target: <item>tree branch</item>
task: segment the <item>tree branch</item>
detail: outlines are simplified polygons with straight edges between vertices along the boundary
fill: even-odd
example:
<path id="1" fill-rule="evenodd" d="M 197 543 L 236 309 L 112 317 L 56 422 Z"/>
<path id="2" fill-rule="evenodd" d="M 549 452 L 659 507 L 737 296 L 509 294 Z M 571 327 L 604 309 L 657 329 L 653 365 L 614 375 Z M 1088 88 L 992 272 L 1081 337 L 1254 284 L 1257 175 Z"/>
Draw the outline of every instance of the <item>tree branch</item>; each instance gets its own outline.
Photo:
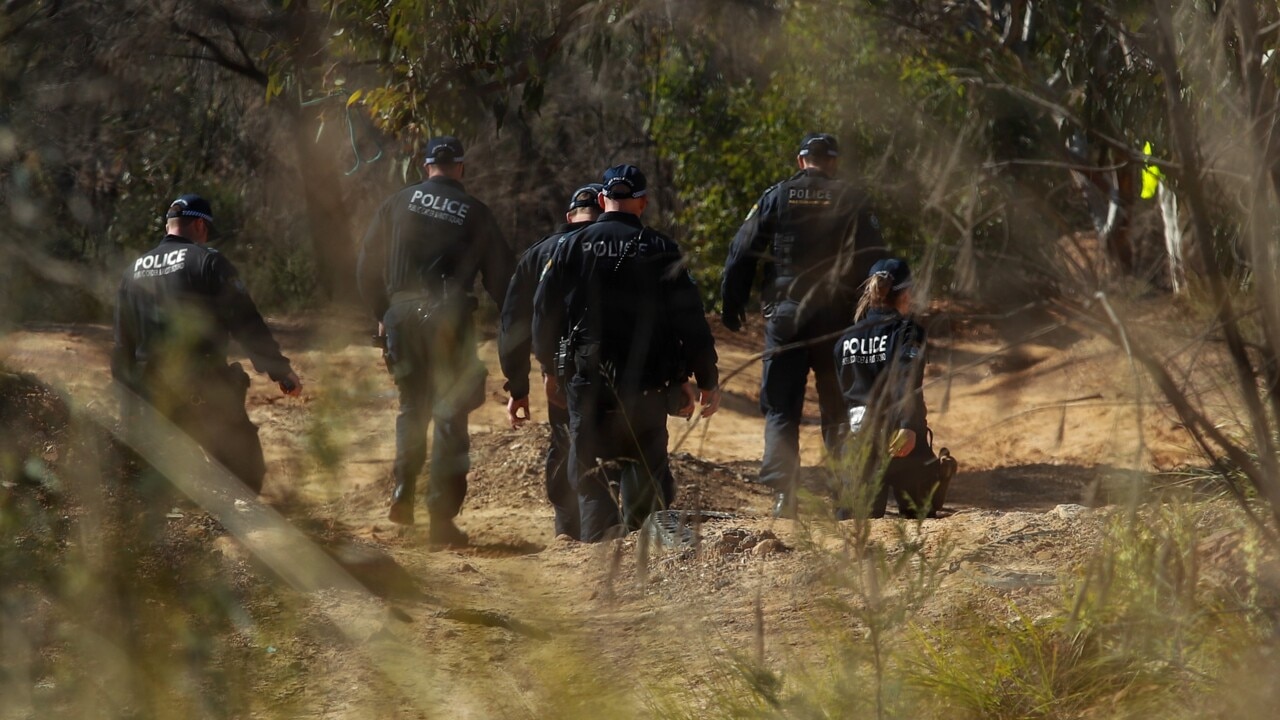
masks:
<path id="1" fill-rule="evenodd" d="M 250 80 L 261 86 L 266 87 L 269 81 L 268 75 L 260 70 L 254 65 L 236 61 L 232 58 L 214 41 L 194 31 L 183 27 L 175 21 L 171 26 L 176 33 L 187 38 L 207 50 L 211 56 L 196 56 L 199 59 L 213 62 L 221 67 Z"/>

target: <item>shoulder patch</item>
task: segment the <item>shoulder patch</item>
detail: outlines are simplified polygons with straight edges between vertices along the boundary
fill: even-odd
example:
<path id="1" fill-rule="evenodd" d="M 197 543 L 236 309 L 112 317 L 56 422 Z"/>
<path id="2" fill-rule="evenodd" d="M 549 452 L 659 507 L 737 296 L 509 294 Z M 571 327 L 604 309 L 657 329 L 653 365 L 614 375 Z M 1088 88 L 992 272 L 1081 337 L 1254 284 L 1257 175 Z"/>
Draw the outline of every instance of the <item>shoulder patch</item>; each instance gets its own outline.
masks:
<path id="1" fill-rule="evenodd" d="M 869 219 L 870 225 L 877 230 L 881 229 L 881 226 L 877 216 L 873 213 L 869 213 Z"/>
<path id="2" fill-rule="evenodd" d="M 768 188 L 762 193 L 757 201 L 753 205 L 744 219 L 744 222 L 751 220 L 759 211 L 761 206 L 769 200 L 771 194 L 776 193 L 781 187 L 783 183 L 780 182 Z"/>

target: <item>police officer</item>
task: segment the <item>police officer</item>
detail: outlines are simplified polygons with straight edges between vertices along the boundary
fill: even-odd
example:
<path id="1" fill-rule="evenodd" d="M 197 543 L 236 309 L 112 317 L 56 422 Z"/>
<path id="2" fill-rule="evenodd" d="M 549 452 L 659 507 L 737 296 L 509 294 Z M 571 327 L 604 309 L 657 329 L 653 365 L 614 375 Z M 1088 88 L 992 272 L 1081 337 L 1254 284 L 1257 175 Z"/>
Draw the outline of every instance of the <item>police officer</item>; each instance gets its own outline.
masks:
<path id="1" fill-rule="evenodd" d="M 853 448 L 865 451 L 849 453 L 848 462 L 857 482 L 854 491 L 876 490 L 842 498 L 841 516 L 867 507 L 871 517 L 883 517 L 889 492 L 894 491 L 901 516 L 937 516 L 957 466 L 946 447 L 934 455 L 923 392 L 926 339 L 924 329 L 911 317 L 912 279 L 908 265 L 898 258 L 886 258 L 873 265 L 855 313 L 856 322 L 833 346 L 841 390 L 846 401 Z"/>
<path id="2" fill-rule="evenodd" d="M 765 446 L 759 480 L 777 491 L 774 514 L 794 518 L 796 484 L 799 466 L 799 431 L 809 368 L 815 372 L 824 442 L 830 453 L 839 450 L 844 426 L 844 410 L 828 341 L 849 324 L 849 311 L 868 268 L 885 253 L 877 219 L 863 190 L 835 177 L 838 168 L 839 146 L 833 135 L 818 133 L 805 136 L 797 155 L 798 173 L 767 190 L 751 210 L 732 243 L 724 271 L 722 289 L 722 323 L 733 332 L 741 329 L 758 263 L 764 263 L 761 296 L 765 325 L 765 350 L 760 405 L 766 419 Z"/>
<path id="3" fill-rule="evenodd" d="M 534 353 L 545 367 L 561 367 L 567 381 L 570 439 L 569 474 L 579 500 L 581 540 L 599 542 L 615 526 L 637 529 L 649 513 L 674 500 L 674 485 L 667 472 L 667 395 L 672 379 L 688 369 L 695 375 L 703 417 L 710 417 L 719 407 L 717 356 L 696 286 L 683 267 L 680 249 L 671 239 L 643 225 L 639 217 L 647 205 L 645 176 L 637 167 L 620 164 L 605 171 L 600 198 L 604 212 L 596 222 L 572 235 L 556 249 L 535 294 Z M 623 512 L 611 496 L 610 481 L 618 481 Z M 618 460 L 627 466 L 618 474 Z"/>
<path id="4" fill-rule="evenodd" d="M 155 407 L 256 493 L 261 491 L 266 466 L 256 426 L 247 417 L 244 404 L 249 378 L 239 363 L 226 364 L 228 342 L 233 336 L 249 356 L 255 369 L 268 374 L 286 394 L 299 395 L 302 385 L 269 330 L 230 260 L 207 245 L 213 225 L 212 206 L 200 195 L 186 194 L 173 201 L 166 214 L 166 236 L 158 245 L 135 260 L 126 270 L 119 289 L 114 321 L 113 377 Z M 133 407 L 126 401 L 125 423 L 133 422 Z"/>
<path id="5" fill-rule="evenodd" d="M 528 248 L 518 262 L 508 288 L 502 311 L 502 329 L 499 343 L 501 364 L 511 398 L 508 408 L 512 427 L 520 427 L 528 418 L 529 377 L 534 295 L 541 273 L 562 239 L 595 221 L 602 211 L 597 199 L 604 186 L 593 182 L 573 192 L 563 224 Z M 569 420 L 567 406 L 556 375 L 545 365 L 542 370 L 548 403 L 548 418 L 551 429 L 551 441 L 545 461 L 545 484 L 548 498 L 555 510 L 555 534 L 579 540 L 578 500 L 568 480 Z"/>
<path id="6" fill-rule="evenodd" d="M 358 285 L 363 298 L 385 331 L 385 356 L 399 390 L 400 407 L 396 425 L 397 450 L 393 470 L 395 485 L 388 519 L 398 524 L 413 524 L 416 479 L 426 460 L 426 428 L 435 421 L 426 502 L 430 517 L 429 540 L 435 546 L 465 546 L 467 537 L 453 522 L 465 498 L 469 460 L 468 414 L 483 403 L 485 371 L 477 356 L 473 312 L 478 304 L 471 291 L 478 274 L 492 299 L 501 307 L 515 260 L 489 208 L 464 189 L 464 152 L 462 143 L 452 136 L 430 138 L 424 162 L 428 177 L 424 182 L 405 188 L 389 198 L 377 211 L 362 243 L 358 261 Z"/>

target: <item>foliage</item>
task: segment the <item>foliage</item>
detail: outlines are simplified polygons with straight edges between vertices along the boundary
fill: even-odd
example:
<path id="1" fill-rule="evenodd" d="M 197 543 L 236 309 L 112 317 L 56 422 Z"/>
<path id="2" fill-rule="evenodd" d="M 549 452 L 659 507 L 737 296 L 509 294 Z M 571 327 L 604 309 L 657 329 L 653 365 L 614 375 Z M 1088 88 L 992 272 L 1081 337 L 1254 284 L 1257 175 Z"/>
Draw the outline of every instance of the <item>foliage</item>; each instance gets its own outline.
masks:
<path id="1" fill-rule="evenodd" d="M 838 546 L 812 544 L 829 652 L 800 667 L 771 667 L 762 654 L 734 656 L 710 688 L 712 710 L 726 717 L 879 715 L 904 717 L 1263 716 L 1272 708 L 1256 677 L 1274 675 L 1275 598 L 1265 561 L 1280 513 L 1280 305 L 1275 236 L 1279 223 L 1276 86 L 1277 10 L 1265 3 L 1058 2 L 986 2 L 568 0 L 556 3 L 507 0 L 119 2 L 10 0 L 0 16 L 0 321 L 106 319 L 120 265 L 156 239 L 166 200 L 193 188 L 213 198 L 226 248 L 265 307 L 297 311 L 343 295 L 355 242 L 374 202 L 409 179 L 426 135 L 451 131 L 467 139 L 472 186 L 492 204 L 517 247 L 552 229 L 568 191 L 616 161 L 641 163 L 655 188 L 653 223 L 674 231 L 712 305 L 727 244 L 757 195 L 790 172 L 799 136 L 817 128 L 841 136 L 847 175 L 870 186 L 894 250 L 920 261 L 936 287 L 989 300 L 1028 298 L 1122 344 L 1227 481 L 1239 506 L 1227 519 L 1176 501 L 1114 515 L 1097 556 L 1068 582 L 1062 606 L 1044 617 L 1013 605 L 1008 623 L 987 615 L 961 629 L 929 626 L 915 611 L 953 572 L 945 547 L 925 545 L 919 525 L 899 524 L 873 541 L 864 522 L 837 528 Z M 51 471 L 38 451 L 2 447 L 1 564 L 12 589 L 0 609 L 8 618 L 91 632 L 56 645 L 68 658 L 21 657 L 22 673 L 86 682 L 73 661 L 124 656 L 118 672 L 140 683 L 141 715 L 191 711 L 218 688 L 188 695 L 184 683 L 240 681 L 200 674 L 209 664 L 254 673 L 266 662 L 230 642 L 247 602 L 201 558 L 174 552 L 114 497 L 89 497 L 118 511 L 101 556 L 68 540 L 69 507 L 55 491 L 62 481 L 102 494 L 102 476 Z M 1163 246 L 1139 221 L 1155 212 L 1132 194 L 1135 172 L 1156 162 L 1179 197 L 1199 278 L 1182 317 L 1195 333 L 1180 351 L 1113 300 L 1149 293 Z M 353 437 L 337 416 L 369 393 L 366 382 L 327 378 L 303 436 L 317 474 L 334 473 Z M 1207 375 L 1184 357 L 1211 343 L 1225 347 L 1231 363 L 1213 382 L 1230 389 L 1239 415 L 1226 425 L 1208 408 L 1196 382 Z M 588 650 L 539 668 L 551 687 L 599 659 Z M 586 712 L 597 684 L 575 694 L 547 692 L 547 708 Z M 69 682 L 53 698 L 70 702 L 97 692 Z M 1065 247 L 1079 237 L 1099 240 L 1103 251 Z M 1231 549 L 1208 529 L 1227 525 Z M 1209 572 L 1225 553 L 1231 573 Z M 258 632 L 290 633 L 261 619 Z M 689 710 L 654 701 L 665 715 Z"/>
<path id="2" fill-rule="evenodd" d="M 1156 695 L 1177 688 L 1177 676 L 1161 673 L 1145 665 L 1145 657 L 1119 657 L 1108 652 L 1105 637 L 1091 632 L 1066 632 L 1057 618 L 1038 622 L 1020 615 L 1013 623 L 973 633 L 945 634 L 946 651 L 921 638 L 926 660 L 917 675 L 917 685 L 954 707 L 963 717 L 986 718 L 1028 718 L 1081 716 L 1096 708 L 1109 708 L 1113 717 L 1139 717 L 1153 708 Z M 1114 703 L 1120 697 L 1127 704 L 1117 708 Z M 1142 711 L 1130 710 L 1128 706 L 1137 706 Z"/>
<path id="3" fill-rule="evenodd" d="M 589 4 L 580 0 L 560 3 L 480 2 L 474 0 L 414 1 L 391 4 L 376 2 L 327 2 L 334 64 L 322 80 L 328 92 L 348 93 L 347 104 L 359 102 L 388 134 L 403 136 L 416 148 L 430 135 L 446 131 L 470 134 L 482 128 L 484 119 L 490 115 L 500 130 L 509 113 L 538 113 L 548 80 L 547 71 L 573 25 L 574 17 Z M 377 74 L 365 70 L 372 58 Z"/>
<path id="4" fill-rule="evenodd" d="M 1238 513 L 1225 523 L 1214 504 L 1186 504 L 1176 501 L 1143 509 L 1133 516 L 1117 512 L 1109 521 L 1103 545 L 1067 588 L 1064 605 L 1057 613 L 1031 619 L 1015 609 L 1012 623 L 985 623 L 962 629 L 931 628 L 916 637 L 921 651 L 912 683 L 937 697 L 938 705 L 960 710 L 966 718 L 1078 717 L 1104 711 L 1108 717 L 1203 717 L 1240 690 L 1234 679 L 1240 648 L 1265 644 L 1276 620 L 1265 582 L 1257 572 L 1261 537 L 1247 527 L 1247 519 Z M 1264 708 L 1244 702 L 1234 704 L 1244 715 L 1255 716 Z M 1224 541 L 1234 554 L 1221 555 Z"/>
<path id="5" fill-rule="evenodd" d="M 273 241 L 305 253 L 297 237 L 310 241 L 316 293 L 332 296 L 346 284 L 351 248 L 372 202 L 393 184 L 413 179 L 416 151 L 431 132 L 454 132 L 482 145 L 480 179 L 495 178 L 494 203 L 520 248 L 554 223 L 561 196 L 607 164 L 623 158 L 647 164 L 659 193 L 655 223 L 674 230 L 710 300 L 732 233 L 760 192 L 789 173 L 798 136 L 820 127 L 843 138 L 848 175 L 871 186 L 891 245 L 900 253 L 935 264 L 941 280 L 966 293 L 991 290 L 975 263 L 982 252 L 1016 257 L 1029 266 L 1041 263 L 1037 249 L 1067 231 L 1090 224 L 1076 182 L 1095 183 L 1117 162 L 1132 170 L 1143 142 L 1152 140 L 1173 184 L 1181 183 L 1160 107 L 1165 84 L 1143 40 L 1151 27 L 1140 3 L 956 4 L 864 2 L 779 3 L 760 0 L 672 5 L 642 0 L 547 3 L 465 0 L 386 3 L 333 0 L 283 3 L 136 4 L 132 25 L 108 28 L 92 43 L 75 44 L 60 64 L 44 62 L 52 37 L 74 37 L 90 29 L 77 5 L 10 4 L 5 11 L 6 96 L 17 100 L 0 120 L 10 205 L 21 223 L 57 218 L 40 252 L 100 269 L 146 243 L 159 200 L 193 184 L 241 199 L 246 229 L 263 234 L 275 215 L 258 199 L 265 188 L 292 185 L 290 236 Z M 1153 255 L 1137 226 L 1108 244 L 1121 254 Z M 1216 256 L 1231 261 L 1229 213 L 1217 213 Z M 62 103 L 66 122 L 41 125 L 40 103 Z M 66 81 L 88 90 L 73 97 L 41 90 Z M 524 229 L 530 206 L 540 228 Z M 1135 203 L 1124 216 L 1150 213 Z"/>

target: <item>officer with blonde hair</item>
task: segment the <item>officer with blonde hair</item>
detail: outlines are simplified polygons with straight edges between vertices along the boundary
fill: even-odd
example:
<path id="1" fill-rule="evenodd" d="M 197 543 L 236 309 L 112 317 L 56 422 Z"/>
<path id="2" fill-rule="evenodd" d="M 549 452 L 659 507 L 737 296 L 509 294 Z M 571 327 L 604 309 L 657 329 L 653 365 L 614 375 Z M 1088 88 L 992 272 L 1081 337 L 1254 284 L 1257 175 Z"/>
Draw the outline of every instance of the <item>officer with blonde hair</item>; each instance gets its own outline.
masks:
<path id="1" fill-rule="evenodd" d="M 864 510 L 872 517 L 883 517 L 891 490 L 902 516 L 933 517 L 941 510 L 957 464 L 945 447 L 934 455 L 922 386 L 926 348 L 924 328 L 912 317 L 912 277 L 906 261 L 888 257 L 873 265 L 854 314 L 858 321 L 836 342 L 834 355 L 840 387 L 847 406 L 850 432 L 844 470 L 852 475 L 852 486 L 844 488 L 837 514 L 841 517 Z"/>

